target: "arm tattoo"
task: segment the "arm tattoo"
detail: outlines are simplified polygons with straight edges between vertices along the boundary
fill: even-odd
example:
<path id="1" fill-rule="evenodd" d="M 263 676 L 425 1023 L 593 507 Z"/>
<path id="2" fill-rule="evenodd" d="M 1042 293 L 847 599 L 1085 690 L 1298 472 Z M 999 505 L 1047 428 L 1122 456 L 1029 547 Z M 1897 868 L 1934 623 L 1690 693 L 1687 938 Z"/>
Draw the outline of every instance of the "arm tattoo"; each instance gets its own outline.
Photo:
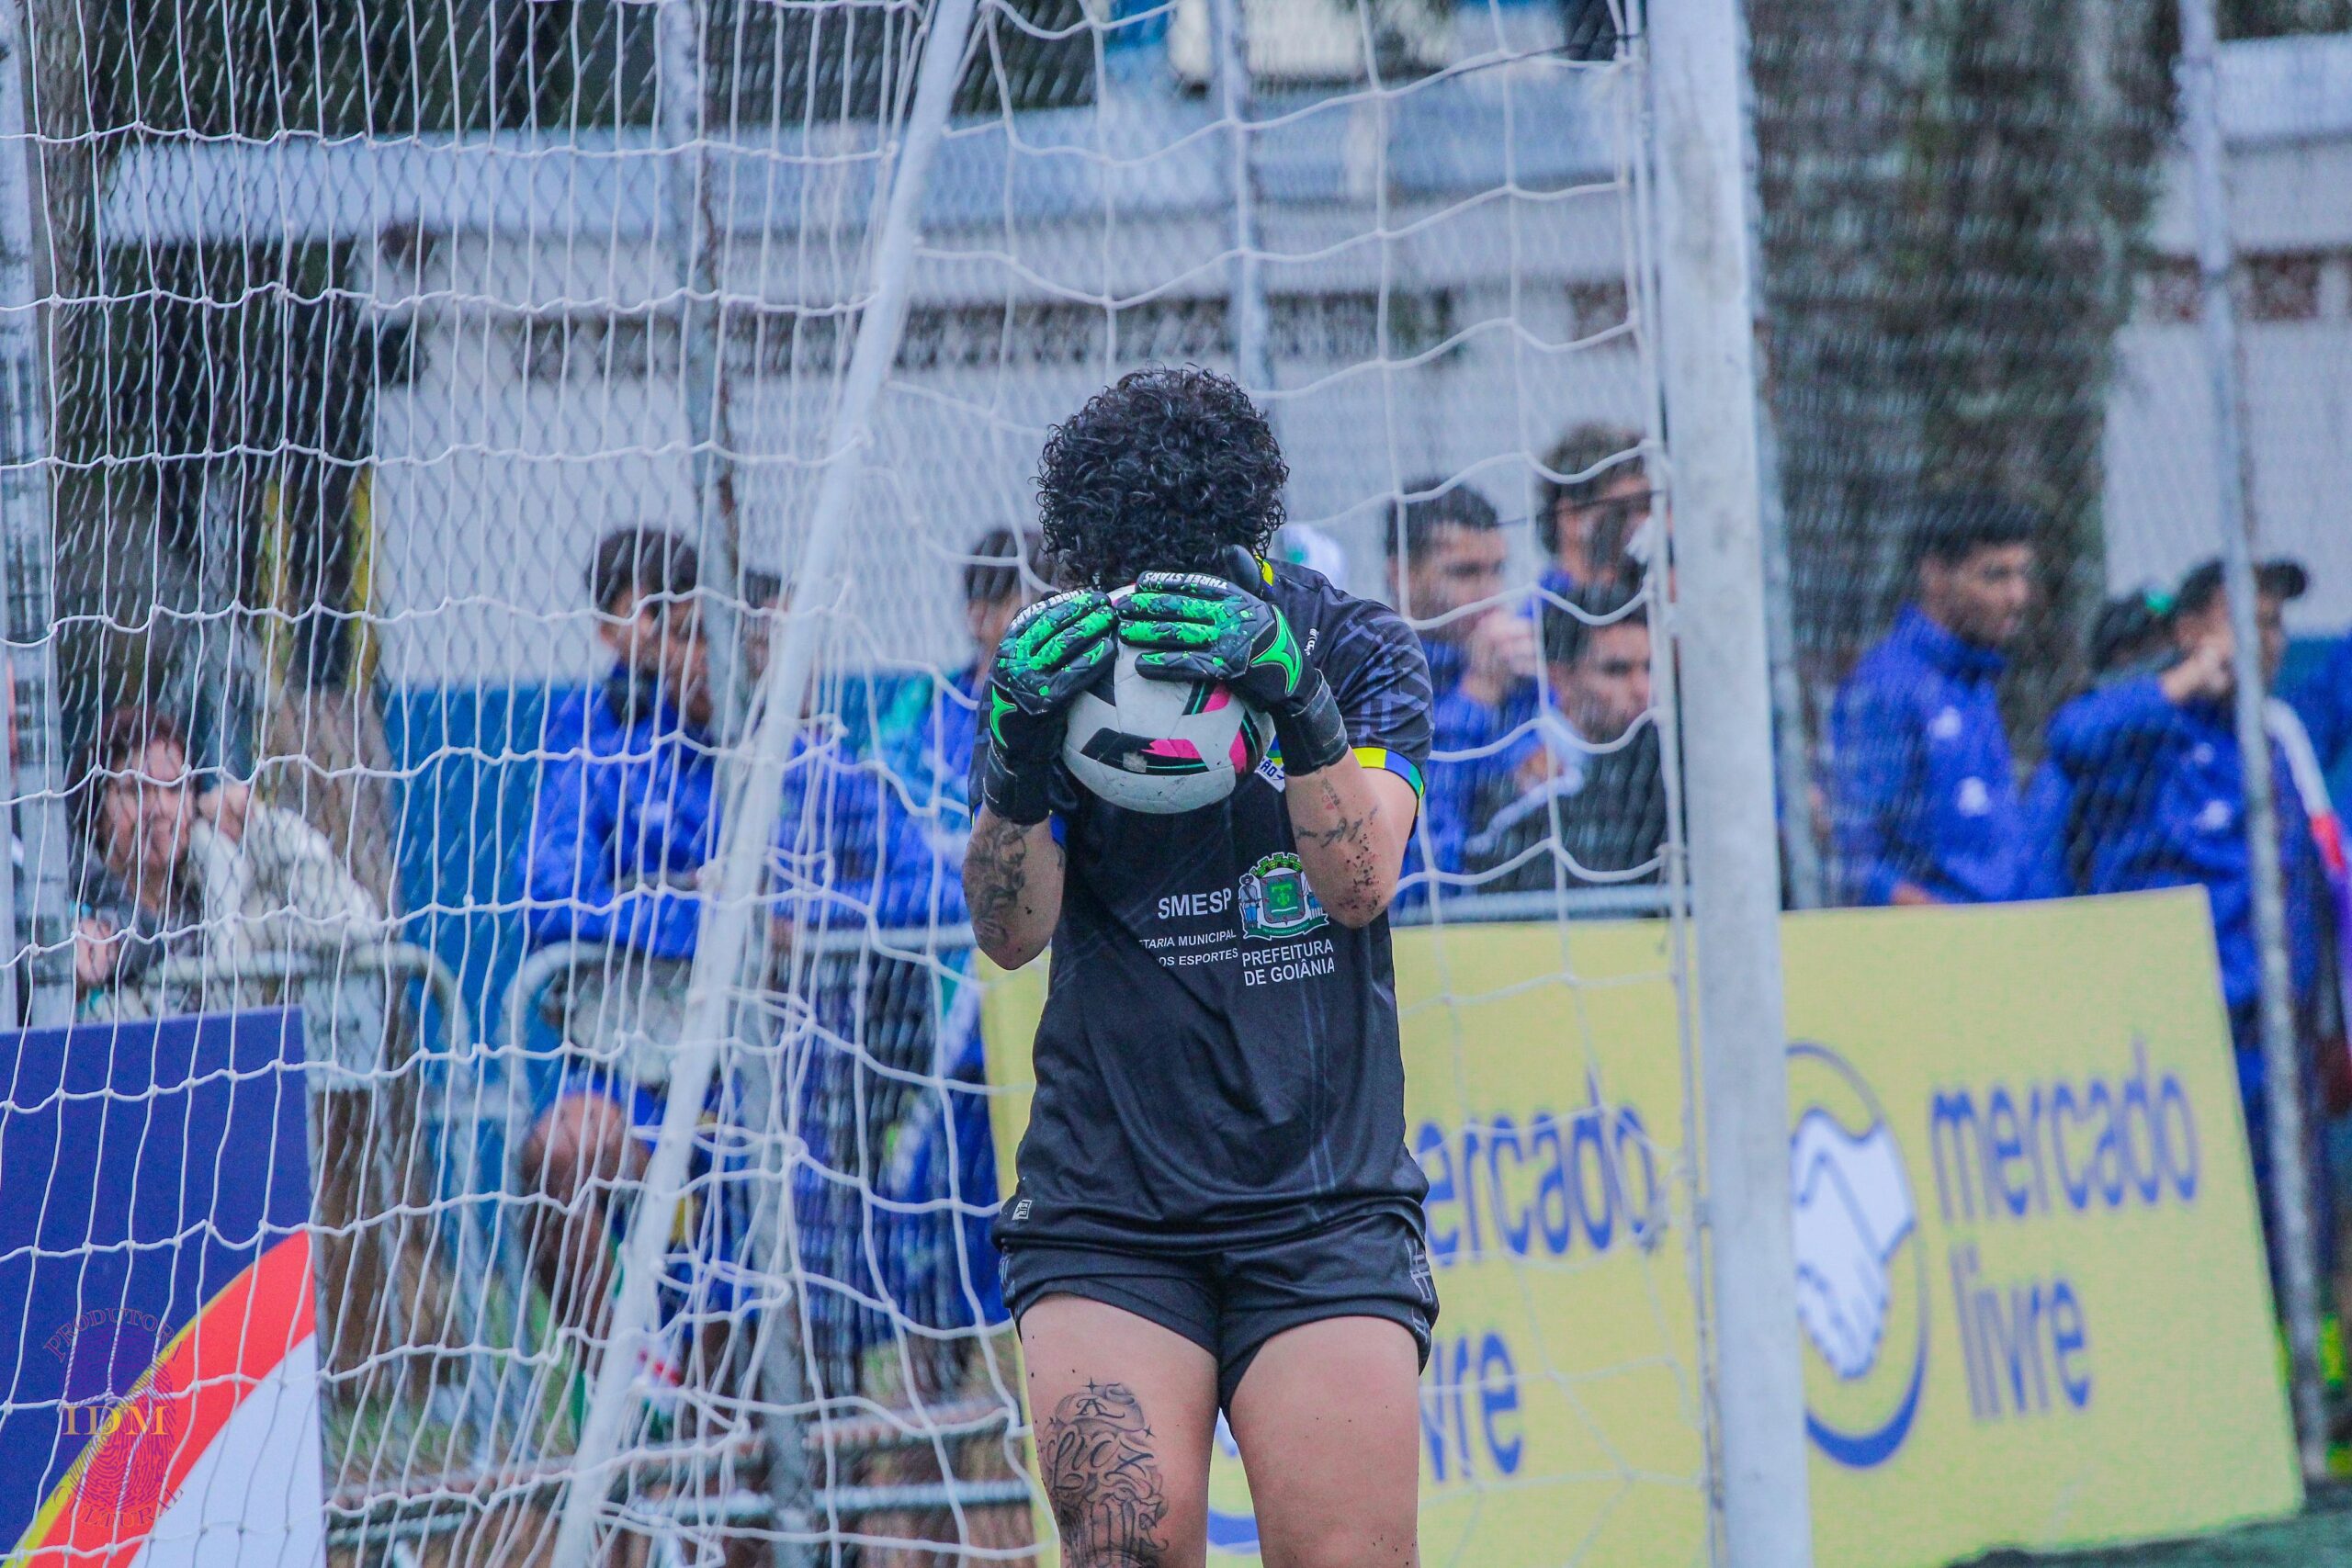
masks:
<path id="1" fill-rule="evenodd" d="M 994 818 L 972 840 L 967 860 L 973 873 L 967 889 L 967 901 L 976 935 L 985 947 L 1012 942 L 1015 933 L 1010 920 L 1024 908 L 1028 888 L 1026 829 L 1019 825 Z"/>
<path id="2" fill-rule="evenodd" d="M 1316 779 L 1313 785 L 1321 792 L 1319 799 L 1332 819 L 1330 827 L 1299 833 L 1299 839 L 1320 849 L 1337 851 L 1344 878 L 1351 890 L 1369 896 L 1381 881 L 1379 854 L 1370 829 L 1380 812 L 1377 798 L 1369 799 L 1362 815 L 1350 815 L 1340 800 L 1338 789 L 1329 779 Z"/>
<path id="3" fill-rule="evenodd" d="M 1168 1547 L 1156 1534 L 1169 1509 L 1149 1426 L 1134 1393 L 1125 1383 L 1090 1383 L 1062 1398 L 1037 1435 L 1038 1462 L 1070 1568 L 1160 1568 Z"/>

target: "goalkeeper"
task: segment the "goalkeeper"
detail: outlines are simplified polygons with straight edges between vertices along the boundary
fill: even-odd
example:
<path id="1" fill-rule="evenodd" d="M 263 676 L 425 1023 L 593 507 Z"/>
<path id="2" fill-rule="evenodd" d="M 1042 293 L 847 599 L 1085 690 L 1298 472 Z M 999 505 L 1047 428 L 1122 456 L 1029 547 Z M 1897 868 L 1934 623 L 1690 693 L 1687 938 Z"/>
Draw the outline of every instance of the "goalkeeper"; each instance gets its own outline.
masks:
<path id="1" fill-rule="evenodd" d="M 1405 1145 L 1402 1070 L 1386 912 L 1417 812 L 1431 693 L 1419 642 L 1402 620 L 1301 567 L 1266 562 L 1288 473 L 1265 420 L 1233 381 L 1196 369 L 1147 368 L 1100 393 L 1047 440 L 1039 478 L 1046 547 L 1079 588 L 1023 612 L 995 658 L 965 885 L 979 944 L 1001 965 L 1018 966 L 1055 944 L 1050 990 L 1035 1043 L 1036 1091 L 1014 1194 L 997 1222 L 1006 1299 L 1020 1325 L 1043 1477 L 1072 1568 L 1204 1562 L 1210 1440 L 1223 1408 L 1246 1461 L 1268 1562 L 1402 1564 L 1415 1561 L 1419 1372 L 1436 1311 L 1419 1208 L 1427 1185 Z M 1078 790 L 1058 765 L 1068 703 L 1106 671 L 1124 640 L 1150 674 L 1221 681 L 1274 721 L 1281 765 L 1247 777 L 1219 806 L 1176 817 L 1126 813 Z M 1136 588 L 1115 610 L 1105 590 Z"/>

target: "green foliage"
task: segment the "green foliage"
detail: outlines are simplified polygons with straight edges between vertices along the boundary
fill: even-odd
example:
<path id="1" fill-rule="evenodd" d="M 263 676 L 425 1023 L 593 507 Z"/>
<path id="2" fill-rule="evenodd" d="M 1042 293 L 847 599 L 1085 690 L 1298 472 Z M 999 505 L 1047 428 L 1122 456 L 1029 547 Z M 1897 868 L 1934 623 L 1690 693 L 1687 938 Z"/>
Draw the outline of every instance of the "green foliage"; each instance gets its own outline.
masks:
<path id="1" fill-rule="evenodd" d="M 2352 31 L 2352 0 L 2219 0 L 2216 18 L 2224 39 L 2270 38 L 2295 34 Z"/>
<path id="2" fill-rule="evenodd" d="M 2039 507 L 2052 520 L 2042 571 L 2049 603 L 2018 663 L 2032 687 L 2017 694 L 2029 714 L 2048 704 L 2077 661 L 2075 626 L 2099 586 L 2102 421 L 2115 333 L 2127 313 L 2154 200 L 2171 93 L 2164 29 L 2173 0 L 1789 0 L 1753 9 L 1772 400 L 1790 537 L 1801 657 L 1815 684 L 1836 679 L 1904 593 L 1902 544 L 1919 498 L 1944 490 L 1994 488 Z"/>
<path id="3" fill-rule="evenodd" d="M 2177 0 L 1784 0 L 1751 8 L 1761 183 L 1769 350 L 1801 660 L 1815 690 L 1837 679 L 1904 594 L 1902 543 L 1917 500 L 1939 490 L 1992 488 L 2040 507 L 2052 522 L 2042 567 L 2045 604 L 2020 651 L 2010 701 L 2024 730 L 2075 679 L 2080 629 L 2102 586 L 2103 422 L 2116 334 L 2131 309 L 2171 122 Z M 2352 0 L 2220 0 L 2225 39 L 2352 28 Z"/>
<path id="4" fill-rule="evenodd" d="M 614 0 L 126 0 L 75 18 L 86 37 L 84 70 L 97 130 L 141 138 L 178 133 L 253 139 L 307 134 L 334 137 L 650 126 L 658 111 L 660 6 Z M 705 0 L 705 52 L 712 120 L 724 124 L 782 124 L 872 117 L 903 96 L 916 35 L 907 0 L 874 0 L 824 12 L 763 0 Z M 1026 0 L 1016 6 L 1027 28 L 991 13 L 962 93 L 967 113 L 1085 101 L 1091 96 L 1093 51 L 1078 0 Z"/>

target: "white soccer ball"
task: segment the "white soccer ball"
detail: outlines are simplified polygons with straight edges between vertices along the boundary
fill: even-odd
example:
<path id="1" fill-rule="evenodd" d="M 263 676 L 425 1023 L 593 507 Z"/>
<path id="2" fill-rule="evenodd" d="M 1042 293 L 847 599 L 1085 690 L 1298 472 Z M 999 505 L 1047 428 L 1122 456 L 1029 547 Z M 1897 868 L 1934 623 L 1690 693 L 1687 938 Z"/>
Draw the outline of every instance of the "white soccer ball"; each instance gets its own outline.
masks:
<path id="1" fill-rule="evenodd" d="M 1091 691 L 1079 694 L 1069 711 L 1064 761 L 1078 782 L 1104 801 L 1122 809 L 1154 814 L 1185 813 L 1220 803 L 1265 757 L 1272 732 L 1271 721 L 1219 683 L 1148 679 L 1136 669 L 1137 649 L 1121 645 L 1108 698 Z"/>

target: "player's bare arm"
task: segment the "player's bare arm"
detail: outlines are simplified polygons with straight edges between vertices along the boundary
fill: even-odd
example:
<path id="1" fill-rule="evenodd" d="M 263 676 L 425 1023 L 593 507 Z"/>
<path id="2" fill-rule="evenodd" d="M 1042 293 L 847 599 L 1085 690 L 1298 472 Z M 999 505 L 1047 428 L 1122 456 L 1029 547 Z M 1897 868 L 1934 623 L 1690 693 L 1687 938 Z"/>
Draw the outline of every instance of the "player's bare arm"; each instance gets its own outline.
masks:
<path id="1" fill-rule="evenodd" d="M 1352 928 L 1365 927 L 1386 909 L 1396 892 L 1419 801 L 1410 784 L 1396 773 L 1365 769 L 1351 755 L 1317 773 L 1287 780 L 1286 807 L 1306 874 L 1318 899 L 1334 920 Z"/>
<path id="2" fill-rule="evenodd" d="M 1367 772 L 1355 758 L 1331 687 L 1302 649 L 1283 612 L 1250 586 L 1261 574 L 1255 558 L 1238 551 L 1229 579 L 1204 573 L 1145 573 L 1119 611 L 1119 638 L 1142 651 L 1136 667 L 1149 677 L 1223 682 L 1273 720 L 1287 777 L 1285 794 L 1300 861 L 1315 894 L 1331 918 L 1351 928 L 1365 927 L 1384 912 L 1395 892 L 1416 803 L 1411 785 L 1395 775 Z"/>
<path id="3" fill-rule="evenodd" d="M 1046 822 L 1022 824 L 1005 819 L 983 806 L 975 822 L 962 877 L 977 943 L 991 961 L 1009 970 L 1029 963 L 1047 945 L 1058 917 L 1062 895 L 1063 852 Z"/>
<path id="4" fill-rule="evenodd" d="M 1025 964 L 1046 947 L 1058 917 L 1062 892 L 1062 852 L 1048 826 L 1052 773 L 1059 760 L 1069 702 L 1104 671 L 1113 656 L 1114 614 L 1104 594 L 1081 589 L 1030 605 L 1008 627 L 992 662 L 984 718 L 988 740 L 981 778 L 980 799 L 963 880 L 978 943 L 992 961 L 1009 968 Z"/>

